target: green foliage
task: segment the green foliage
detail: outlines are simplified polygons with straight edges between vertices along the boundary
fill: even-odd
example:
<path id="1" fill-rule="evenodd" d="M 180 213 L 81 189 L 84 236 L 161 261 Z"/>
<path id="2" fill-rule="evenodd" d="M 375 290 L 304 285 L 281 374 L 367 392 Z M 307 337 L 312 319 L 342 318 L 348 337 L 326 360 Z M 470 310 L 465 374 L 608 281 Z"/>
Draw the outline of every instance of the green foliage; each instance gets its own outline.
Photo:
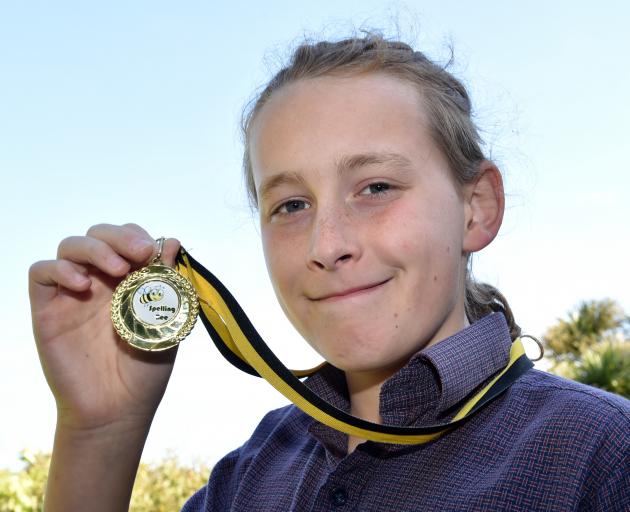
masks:
<path id="1" fill-rule="evenodd" d="M 576 309 L 568 315 L 568 319 L 560 319 L 557 324 L 548 329 L 544 336 L 547 346 L 551 352 L 551 357 L 557 362 L 578 359 L 591 347 L 601 342 L 603 338 L 622 330 L 628 322 L 628 318 L 617 303 L 609 299 L 598 301 L 584 301 Z"/>
<path id="2" fill-rule="evenodd" d="M 544 337 L 553 364 L 550 371 L 562 376 L 630 398 L 630 338 L 628 334 L 628 318 L 618 304 L 611 300 L 582 302 L 576 310 L 570 313 L 568 319 L 562 319 L 548 330 Z"/>
<path id="3" fill-rule="evenodd" d="M 184 503 L 194 492 L 205 484 L 209 475 L 209 469 L 203 464 L 184 465 L 172 454 L 155 464 L 141 463 L 136 478 L 130 508 L 131 512 L 162 512 L 180 510 Z M 50 454 L 23 451 L 20 455 L 20 459 L 24 466 L 22 470 L 15 472 L 0 468 L 0 512 L 38 512 L 42 510 L 48 469 L 50 462 Z"/>
<path id="4" fill-rule="evenodd" d="M 141 463 L 134 486 L 130 508 L 131 512 L 163 512 L 180 510 L 187 499 L 206 483 L 209 476 L 209 470 L 207 466 L 199 463 L 191 466 L 182 465 L 175 455 L 169 455 L 156 464 Z"/>
<path id="5" fill-rule="evenodd" d="M 42 510 L 44 492 L 50 459 L 49 454 L 37 453 L 32 453 L 25 450 L 20 453 L 20 461 L 25 465 L 23 470 L 15 473 L 5 469 L 0 470 L 0 512 L 37 512 Z"/>
<path id="6" fill-rule="evenodd" d="M 606 340 L 586 350 L 579 360 L 566 364 L 555 366 L 555 372 L 568 378 L 630 398 L 630 341 L 624 341 Z"/>

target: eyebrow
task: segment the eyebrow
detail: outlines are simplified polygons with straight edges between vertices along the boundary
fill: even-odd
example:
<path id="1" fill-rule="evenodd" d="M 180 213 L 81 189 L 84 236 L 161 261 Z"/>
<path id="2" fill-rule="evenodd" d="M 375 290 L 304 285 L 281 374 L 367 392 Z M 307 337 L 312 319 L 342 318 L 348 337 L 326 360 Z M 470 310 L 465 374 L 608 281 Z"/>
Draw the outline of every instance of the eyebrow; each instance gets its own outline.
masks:
<path id="1" fill-rule="evenodd" d="M 358 168 L 374 165 L 392 164 L 404 171 L 410 171 L 412 167 L 411 161 L 406 157 L 398 153 L 382 152 L 370 152 L 351 155 L 345 155 L 339 158 L 336 162 L 337 174 L 342 175 Z M 287 171 L 278 173 L 264 180 L 261 184 L 259 192 L 259 196 L 262 201 L 274 188 L 284 184 L 300 183 L 305 184 L 304 178 L 299 172 L 293 171 Z"/>
<path id="2" fill-rule="evenodd" d="M 300 173 L 293 171 L 288 172 L 281 172 L 270 177 L 264 180 L 261 184 L 259 192 L 260 201 L 261 200 L 268 196 L 272 190 L 280 185 L 298 183 L 305 184 L 305 181 L 303 177 Z"/>
<path id="3" fill-rule="evenodd" d="M 412 165 L 411 161 L 406 157 L 398 153 L 384 152 L 371 152 L 366 153 L 344 156 L 339 159 L 336 164 L 337 170 L 340 175 L 352 170 L 370 165 L 394 164 L 396 166 L 405 169 L 411 169 Z"/>

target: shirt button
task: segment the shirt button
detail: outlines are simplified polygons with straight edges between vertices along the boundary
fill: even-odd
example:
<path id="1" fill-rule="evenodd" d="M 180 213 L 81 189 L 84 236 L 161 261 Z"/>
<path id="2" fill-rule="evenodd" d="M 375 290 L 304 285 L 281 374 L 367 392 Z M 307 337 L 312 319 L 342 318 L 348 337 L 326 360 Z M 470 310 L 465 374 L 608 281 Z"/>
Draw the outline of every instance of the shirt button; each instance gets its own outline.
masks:
<path id="1" fill-rule="evenodd" d="M 330 494 L 330 499 L 334 506 L 344 506 L 347 502 L 347 494 L 344 488 L 338 487 L 332 490 Z"/>

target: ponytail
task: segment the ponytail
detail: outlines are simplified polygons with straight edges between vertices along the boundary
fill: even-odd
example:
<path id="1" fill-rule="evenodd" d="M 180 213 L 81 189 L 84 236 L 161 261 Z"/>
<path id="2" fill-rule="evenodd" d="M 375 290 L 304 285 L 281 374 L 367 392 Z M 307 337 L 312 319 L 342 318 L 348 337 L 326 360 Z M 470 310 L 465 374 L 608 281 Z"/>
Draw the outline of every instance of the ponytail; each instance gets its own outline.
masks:
<path id="1" fill-rule="evenodd" d="M 465 311 L 470 324 L 493 312 L 501 312 L 505 316 L 509 329 L 513 341 L 521 335 L 521 329 L 516 323 L 511 309 L 504 295 L 496 288 L 488 284 L 476 282 L 472 277 L 467 271 L 465 289 Z"/>

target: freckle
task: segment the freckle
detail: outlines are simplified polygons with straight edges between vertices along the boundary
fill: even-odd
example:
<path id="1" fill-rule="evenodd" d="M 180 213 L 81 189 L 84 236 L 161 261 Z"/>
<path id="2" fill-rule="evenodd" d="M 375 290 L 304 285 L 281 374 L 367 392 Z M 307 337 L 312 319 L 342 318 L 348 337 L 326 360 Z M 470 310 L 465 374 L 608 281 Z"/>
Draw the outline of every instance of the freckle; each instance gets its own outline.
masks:
<path id="1" fill-rule="evenodd" d="M 395 329 L 398 329 L 399 327 L 399 326 L 397 323 L 395 326 Z"/>
<path id="2" fill-rule="evenodd" d="M 394 318 L 397 318 L 398 317 L 398 313 L 394 313 Z"/>
<path id="3" fill-rule="evenodd" d="M 433 279 L 435 283 L 438 279 L 437 274 L 436 276 L 435 274 L 433 278 Z"/>

